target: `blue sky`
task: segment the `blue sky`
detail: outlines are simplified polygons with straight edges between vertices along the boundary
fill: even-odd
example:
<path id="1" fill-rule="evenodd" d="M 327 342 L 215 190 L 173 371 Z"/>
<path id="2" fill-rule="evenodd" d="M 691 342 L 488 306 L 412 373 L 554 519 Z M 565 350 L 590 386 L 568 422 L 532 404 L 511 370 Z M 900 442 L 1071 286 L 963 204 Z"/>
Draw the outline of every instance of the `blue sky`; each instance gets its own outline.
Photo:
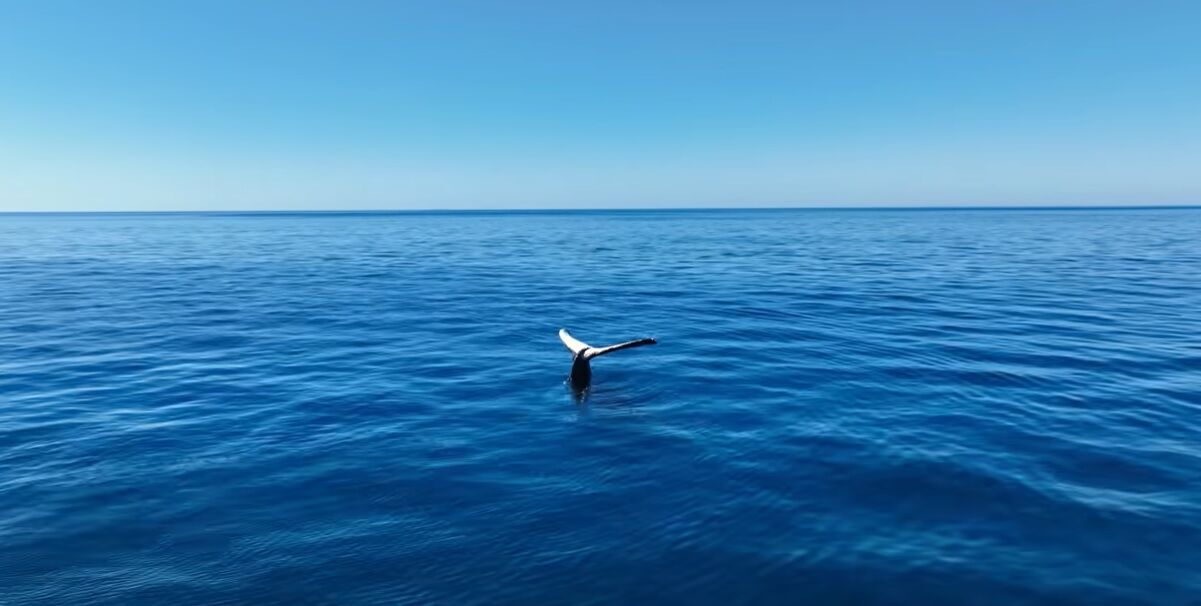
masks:
<path id="1" fill-rule="evenodd" d="M 1201 198 L 1201 2 L 1023 1 L 1019 0 L 924 2 L 557 2 L 111 1 L 0 0 L 0 210 L 129 210 L 1007 205 L 1198 204 Z"/>

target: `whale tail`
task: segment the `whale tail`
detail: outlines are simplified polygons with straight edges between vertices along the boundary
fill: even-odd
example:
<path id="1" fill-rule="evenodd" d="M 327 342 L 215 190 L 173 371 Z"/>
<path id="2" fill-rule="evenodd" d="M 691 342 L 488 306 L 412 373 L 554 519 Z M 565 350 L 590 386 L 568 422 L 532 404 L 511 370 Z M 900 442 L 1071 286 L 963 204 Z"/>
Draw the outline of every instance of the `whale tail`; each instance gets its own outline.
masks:
<path id="1" fill-rule="evenodd" d="M 645 338 L 625 342 L 603 347 L 594 347 L 575 338 L 565 329 L 561 329 L 558 334 L 561 340 L 574 356 L 582 357 L 586 360 L 624 349 L 655 344 L 658 342 L 653 338 Z"/>

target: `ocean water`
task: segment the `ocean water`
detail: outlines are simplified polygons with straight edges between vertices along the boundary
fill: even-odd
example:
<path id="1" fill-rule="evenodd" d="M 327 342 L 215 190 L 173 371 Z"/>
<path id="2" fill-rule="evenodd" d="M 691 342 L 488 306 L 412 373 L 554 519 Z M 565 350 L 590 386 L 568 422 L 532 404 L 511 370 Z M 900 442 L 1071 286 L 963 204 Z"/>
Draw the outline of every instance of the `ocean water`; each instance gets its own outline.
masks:
<path id="1" fill-rule="evenodd" d="M 0 215 L 0 604 L 915 604 L 1201 604 L 1201 210 L 983 210 L 979 211 L 745 211 L 490 213 Z M 571 358 L 555 335 L 561 326 L 594 345 L 653 335 L 660 343 L 595 360 L 593 387 L 579 398 L 564 384 Z"/>

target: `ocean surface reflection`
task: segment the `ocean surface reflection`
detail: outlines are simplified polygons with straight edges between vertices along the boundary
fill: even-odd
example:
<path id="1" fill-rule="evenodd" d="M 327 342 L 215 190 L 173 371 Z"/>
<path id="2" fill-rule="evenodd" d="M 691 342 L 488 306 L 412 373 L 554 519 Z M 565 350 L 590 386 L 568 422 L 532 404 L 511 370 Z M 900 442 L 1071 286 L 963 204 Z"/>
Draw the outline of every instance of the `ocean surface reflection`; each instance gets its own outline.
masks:
<path id="1" fill-rule="evenodd" d="M 625 604 L 962 603 L 1189 604 L 1201 597 L 1201 313 L 1201 210 L 744 211 L 366 214 L 2 215 L 0 224 L 0 604 Z M 654 335 L 660 344 L 595 360 L 593 387 L 580 398 L 564 382 L 571 360 L 555 334 L 561 326 L 597 344 Z"/>

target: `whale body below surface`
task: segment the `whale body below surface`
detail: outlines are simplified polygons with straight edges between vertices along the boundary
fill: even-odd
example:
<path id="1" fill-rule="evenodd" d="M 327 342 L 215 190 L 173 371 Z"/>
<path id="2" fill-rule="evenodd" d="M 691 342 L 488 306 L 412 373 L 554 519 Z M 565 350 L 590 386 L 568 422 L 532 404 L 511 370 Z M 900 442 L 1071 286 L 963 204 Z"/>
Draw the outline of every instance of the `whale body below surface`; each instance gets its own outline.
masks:
<path id="1" fill-rule="evenodd" d="M 654 344 L 658 342 L 653 338 L 643 338 L 603 347 L 593 347 L 575 338 L 565 329 L 560 329 L 559 334 L 560 339 L 573 355 L 573 361 L 570 378 L 572 386 L 577 389 L 584 389 L 591 383 L 590 359 L 624 349 Z"/>

